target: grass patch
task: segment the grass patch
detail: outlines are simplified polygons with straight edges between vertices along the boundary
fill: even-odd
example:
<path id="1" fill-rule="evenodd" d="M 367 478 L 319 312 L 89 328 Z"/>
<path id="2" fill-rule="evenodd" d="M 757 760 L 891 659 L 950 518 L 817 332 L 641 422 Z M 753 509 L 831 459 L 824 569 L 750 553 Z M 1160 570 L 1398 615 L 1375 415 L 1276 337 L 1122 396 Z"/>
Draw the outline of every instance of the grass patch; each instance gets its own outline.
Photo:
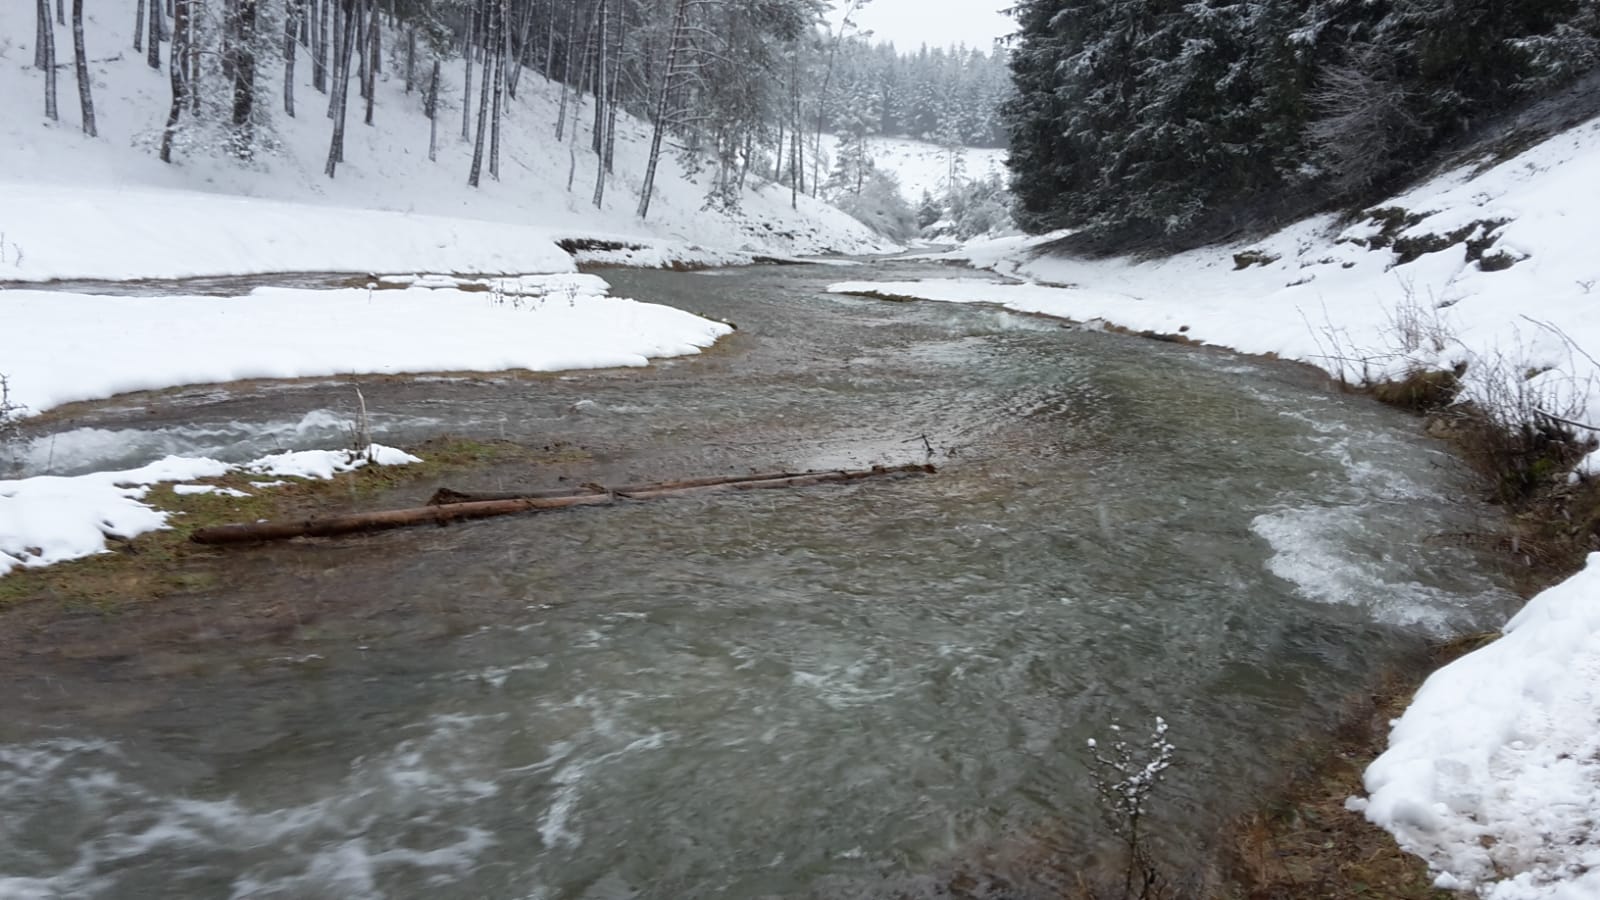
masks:
<path id="1" fill-rule="evenodd" d="M 1451 900 L 1459 895 L 1435 889 L 1425 862 L 1402 851 L 1389 834 L 1367 823 L 1361 814 L 1345 809 L 1346 798 L 1363 792 L 1362 772 L 1387 746 L 1388 722 L 1402 713 L 1429 672 L 1493 640 L 1493 635 L 1474 635 L 1435 646 L 1417 662 L 1386 672 L 1375 686 L 1348 700 L 1331 735 L 1308 737 L 1293 751 L 1285 782 L 1256 809 L 1235 822 L 1222 853 L 1227 885 L 1213 895 L 1218 900 L 1341 900 L 1359 898 L 1393 900 Z"/>
<path id="2" fill-rule="evenodd" d="M 25 603 L 48 601 L 69 610 L 108 612 L 182 592 L 206 590 L 226 580 L 226 552 L 191 543 L 188 537 L 199 528 L 267 519 L 308 517 L 355 506 L 401 488 L 430 485 L 452 475 L 494 465 L 515 464 L 532 465 L 579 461 L 587 457 L 582 450 L 562 444 L 534 448 L 506 441 L 440 437 L 409 449 L 424 462 L 406 466 L 367 467 L 326 480 L 286 479 L 237 473 L 198 482 L 247 492 L 252 496 L 236 497 L 219 494 L 177 494 L 171 484 L 154 485 L 144 501 L 170 514 L 168 529 L 109 544 L 110 552 L 38 569 L 20 569 L 0 578 L 0 611 Z M 250 487 L 250 482 L 285 480 L 284 485 L 263 489 Z"/>

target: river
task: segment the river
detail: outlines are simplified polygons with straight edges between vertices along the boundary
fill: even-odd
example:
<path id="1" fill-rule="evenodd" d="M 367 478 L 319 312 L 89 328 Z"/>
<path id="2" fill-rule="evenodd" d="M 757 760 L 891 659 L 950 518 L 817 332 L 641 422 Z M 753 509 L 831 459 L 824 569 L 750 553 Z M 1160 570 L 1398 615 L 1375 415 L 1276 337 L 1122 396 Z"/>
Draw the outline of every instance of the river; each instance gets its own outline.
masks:
<path id="1" fill-rule="evenodd" d="M 1298 366 L 1099 332 L 995 309 L 827 296 L 830 280 L 949 276 L 947 269 L 899 261 L 866 268 L 766 267 L 698 273 L 607 270 L 615 292 L 734 322 L 739 331 L 710 353 L 640 369 L 532 377 L 391 378 L 363 384 L 378 440 L 402 444 L 444 433 L 584 448 L 568 475 L 630 480 L 932 460 L 937 476 L 635 505 L 239 552 L 236 583 L 176 597 L 183 633 L 84 658 L 23 648 L 0 662 L 0 897 L 571 898 L 1036 897 L 1106 847 L 1085 745 L 1119 723 L 1137 739 L 1161 716 L 1178 751 L 1150 813 L 1175 858 L 1203 857 L 1207 837 L 1275 780 L 1297 737 L 1331 724 L 1343 699 L 1429 638 L 1499 622 L 1514 600 L 1468 551 L 1428 536 L 1483 528 L 1465 473 L 1411 418 L 1337 391 Z M 136 463 L 173 451 L 230 457 L 343 440 L 351 389 L 335 380 L 199 388 L 88 405 L 34 433 L 26 464 L 60 473 Z M 268 640 L 233 640 L 209 616 L 243 597 L 255 604 L 351 608 Z M 517 475 L 498 470 L 460 488 L 500 489 Z M 125 612 L 94 627 L 137 630 L 139 612 Z"/>

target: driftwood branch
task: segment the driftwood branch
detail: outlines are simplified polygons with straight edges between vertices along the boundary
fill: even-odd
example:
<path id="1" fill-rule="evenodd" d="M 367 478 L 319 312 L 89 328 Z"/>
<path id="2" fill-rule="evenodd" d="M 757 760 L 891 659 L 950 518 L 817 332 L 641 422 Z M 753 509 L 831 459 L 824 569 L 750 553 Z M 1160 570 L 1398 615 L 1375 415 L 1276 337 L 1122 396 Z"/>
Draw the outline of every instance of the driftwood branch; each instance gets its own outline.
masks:
<path id="1" fill-rule="evenodd" d="M 423 507 L 307 519 L 218 526 L 197 530 L 190 538 L 196 543 L 218 545 L 279 541 L 302 537 L 329 537 L 432 524 L 442 526 L 455 522 L 551 510 L 613 505 L 629 501 L 642 501 L 704 493 L 801 487 L 858 481 L 870 478 L 935 473 L 932 465 L 907 465 L 851 471 L 844 470 L 717 477 L 609 488 L 591 484 L 573 490 L 484 495 L 441 490 Z"/>

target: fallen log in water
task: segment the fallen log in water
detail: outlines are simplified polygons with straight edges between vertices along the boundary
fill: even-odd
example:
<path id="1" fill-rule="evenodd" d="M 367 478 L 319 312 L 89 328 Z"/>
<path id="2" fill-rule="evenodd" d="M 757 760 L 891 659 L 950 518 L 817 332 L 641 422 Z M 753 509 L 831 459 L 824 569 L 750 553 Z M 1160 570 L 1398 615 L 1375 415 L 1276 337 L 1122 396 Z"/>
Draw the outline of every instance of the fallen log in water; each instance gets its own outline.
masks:
<path id="1" fill-rule="evenodd" d="M 643 501 L 700 493 L 801 487 L 857 481 L 876 477 L 935 473 L 933 465 L 907 465 L 850 471 L 845 470 L 716 477 L 610 488 L 592 484 L 569 491 L 542 491 L 523 494 L 473 495 L 443 489 L 424 507 L 295 520 L 217 526 L 197 530 L 190 539 L 197 543 L 215 545 L 278 541 L 301 537 L 328 537 L 431 524 L 443 526 L 454 522 L 551 510 L 612 505 L 626 501 Z"/>

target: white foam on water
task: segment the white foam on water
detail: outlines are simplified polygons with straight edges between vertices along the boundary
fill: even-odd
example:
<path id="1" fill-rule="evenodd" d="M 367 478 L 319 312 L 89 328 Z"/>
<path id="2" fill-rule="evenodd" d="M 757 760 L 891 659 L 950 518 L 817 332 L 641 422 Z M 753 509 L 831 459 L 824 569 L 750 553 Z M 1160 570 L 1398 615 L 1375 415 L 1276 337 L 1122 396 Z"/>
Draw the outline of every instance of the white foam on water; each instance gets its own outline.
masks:
<path id="1" fill-rule="evenodd" d="M 1375 620 L 1394 625 L 1420 627 L 1431 632 L 1444 633 L 1456 615 L 1461 601 L 1447 592 L 1401 578 L 1396 566 L 1366 533 L 1367 505 L 1283 509 L 1255 517 L 1250 528 L 1273 549 L 1266 566 L 1273 575 L 1294 585 L 1297 595 L 1316 602 L 1357 607 L 1367 610 Z"/>
<path id="2" fill-rule="evenodd" d="M 424 735 L 400 741 L 389 751 L 351 761 L 349 774 L 317 800 L 275 808 L 234 796 L 215 798 L 186 797 L 140 781 L 140 768 L 109 742 L 51 741 L 0 747 L 0 822 L 0 857 L 12 871 L 0 876 L 0 898 L 109 896 L 127 890 L 126 877 L 157 877 L 164 883 L 228 884 L 231 897 L 383 898 L 383 883 L 399 872 L 426 884 L 446 885 L 469 875 L 496 838 L 483 828 L 459 824 L 465 811 L 500 791 L 474 731 L 492 726 L 497 717 L 439 716 L 418 724 Z"/>
<path id="3" fill-rule="evenodd" d="M 134 467 L 169 455 L 202 456 L 230 462 L 244 461 L 281 448 L 322 446 L 347 443 L 354 429 L 352 416 L 329 409 L 314 409 L 297 420 L 281 420 L 258 423 L 237 421 L 199 425 L 180 425 L 152 429 L 84 427 L 33 438 L 16 453 L 15 466 L 24 474 L 74 475 L 85 472 Z M 439 425 L 440 419 L 384 416 L 376 413 L 370 417 L 372 432 L 377 439 L 401 429 L 424 430 Z"/>
<path id="4" fill-rule="evenodd" d="M 599 755 L 572 759 L 560 768 L 551 779 L 556 788 L 553 798 L 538 823 L 539 834 L 546 848 L 577 848 L 582 842 L 582 834 L 573 823 L 574 813 L 582 794 L 583 787 L 596 770 L 626 755 L 636 752 L 659 749 L 676 736 L 671 732 L 655 732 L 634 740 L 617 750 Z M 596 731 L 604 733 L 614 730 L 598 719 Z"/>

